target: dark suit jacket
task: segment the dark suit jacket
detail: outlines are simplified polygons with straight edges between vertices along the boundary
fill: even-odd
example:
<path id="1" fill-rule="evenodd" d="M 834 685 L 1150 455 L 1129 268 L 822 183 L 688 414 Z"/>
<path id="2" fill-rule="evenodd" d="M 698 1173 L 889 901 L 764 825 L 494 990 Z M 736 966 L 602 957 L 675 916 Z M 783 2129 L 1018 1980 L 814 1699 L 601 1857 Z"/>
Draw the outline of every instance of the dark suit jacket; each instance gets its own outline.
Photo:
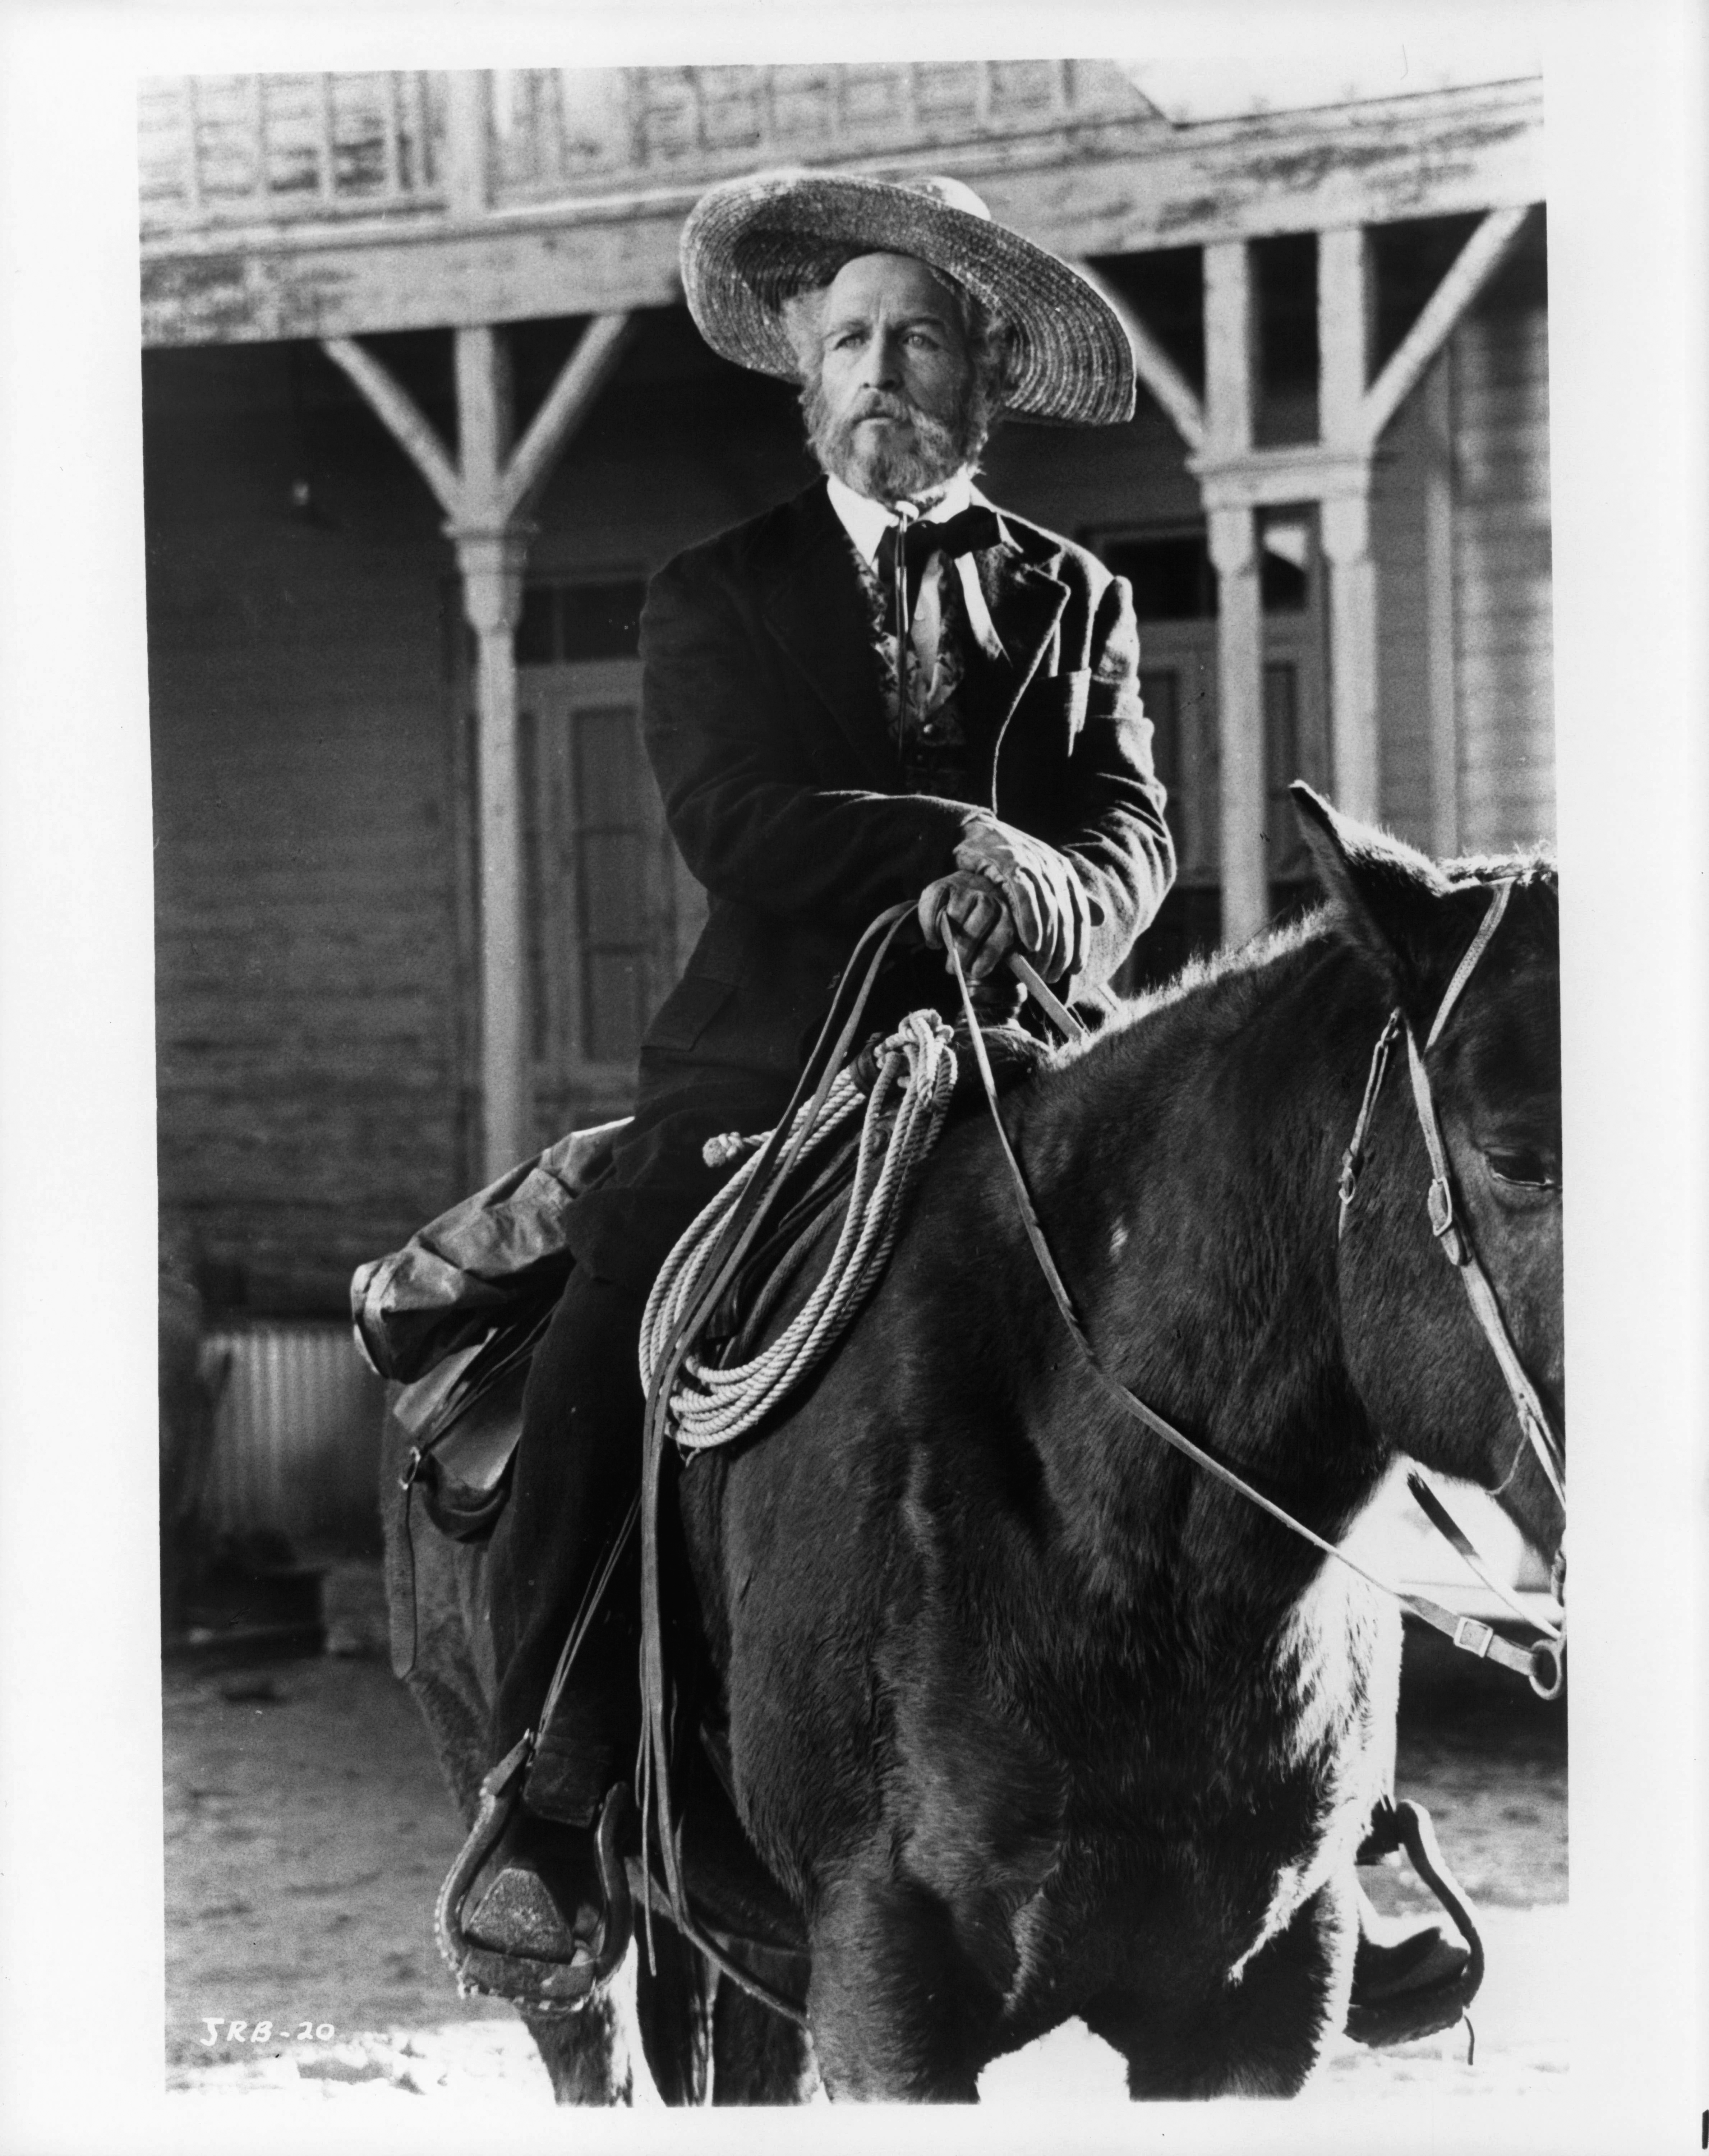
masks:
<path id="1" fill-rule="evenodd" d="M 672 832 L 711 902 L 709 920 L 685 974 L 646 1034 L 646 1054 L 793 1075 L 857 936 L 876 913 L 952 870 L 965 804 L 906 793 L 885 717 L 865 601 L 847 536 L 821 480 L 798 497 L 677 557 L 653 580 L 641 624 L 644 731 Z M 1154 916 L 1175 865 L 1136 680 L 1138 649 L 1128 588 L 1084 549 L 1015 517 L 1002 515 L 1003 543 L 973 557 L 1004 656 L 997 663 L 975 650 L 960 699 L 969 726 L 982 805 L 1064 850 L 1086 892 L 1094 927 L 1085 964 L 1070 993 L 1101 987 Z M 931 999 L 943 994 L 940 964 Z"/>
<path id="2" fill-rule="evenodd" d="M 577 1259 L 644 1291 L 673 1240 L 723 1178 L 704 1169 L 698 1148 L 714 1131 L 766 1128 L 781 1113 L 858 937 L 875 915 L 951 870 L 967 804 L 907 793 L 885 719 L 865 599 L 847 535 L 820 480 L 798 497 L 680 555 L 653 579 L 641 621 L 644 732 L 672 834 L 710 899 L 709 919 L 685 974 L 644 1036 L 636 1118 L 617 1146 L 613 1175 L 577 1204 L 571 1240 Z M 1085 551 L 1019 518 L 1001 515 L 1002 543 L 974 557 L 1003 658 L 973 652 L 958 699 L 985 807 L 1064 850 L 1086 891 L 1093 927 L 1085 968 L 1065 997 L 1101 988 L 1157 911 L 1175 867 L 1137 684 L 1138 648 L 1128 587 Z M 957 1013 L 941 957 L 922 952 L 893 969 L 868 1015 L 878 1025 L 925 1004 Z"/>

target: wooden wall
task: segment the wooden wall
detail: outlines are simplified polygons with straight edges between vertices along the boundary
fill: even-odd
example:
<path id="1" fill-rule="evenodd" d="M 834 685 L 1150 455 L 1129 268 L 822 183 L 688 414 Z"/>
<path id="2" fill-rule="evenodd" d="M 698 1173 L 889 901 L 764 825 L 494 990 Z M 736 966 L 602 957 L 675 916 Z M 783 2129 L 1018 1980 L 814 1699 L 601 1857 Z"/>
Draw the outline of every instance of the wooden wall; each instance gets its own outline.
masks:
<path id="1" fill-rule="evenodd" d="M 447 564 L 428 493 L 364 415 L 318 402 L 303 353 L 275 346 L 147 355 L 144 379 L 151 703 L 155 775 L 160 1163 L 163 1210 L 198 1245 L 215 1300 L 266 1309 L 337 1309 L 352 1265 L 385 1250 L 452 1195 L 459 1181 L 458 994 L 439 593 Z M 294 510 L 291 488 L 306 479 L 310 504 Z"/>
<path id="2" fill-rule="evenodd" d="M 1554 822 L 1547 351 L 1547 317 L 1530 266 L 1521 263 L 1457 332 L 1452 350 L 1455 443 L 1454 556 L 1456 629 L 1456 700 L 1460 715 L 1459 818 L 1460 842 L 1465 850 L 1496 850 L 1553 835 Z"/>
<path id="3" fill-rule="evenodd" d="M 1384 822 L 1425 850 L 1501 850 L 1552 838 L 1554 828 L 1547 311 L 1540 237 L 1510 267 L 1463 321 L 1427 380 L 1397 416 L 1381 447 L 1373 496 L 1373 544 L 1378 559 L 1381 794 Z"/>

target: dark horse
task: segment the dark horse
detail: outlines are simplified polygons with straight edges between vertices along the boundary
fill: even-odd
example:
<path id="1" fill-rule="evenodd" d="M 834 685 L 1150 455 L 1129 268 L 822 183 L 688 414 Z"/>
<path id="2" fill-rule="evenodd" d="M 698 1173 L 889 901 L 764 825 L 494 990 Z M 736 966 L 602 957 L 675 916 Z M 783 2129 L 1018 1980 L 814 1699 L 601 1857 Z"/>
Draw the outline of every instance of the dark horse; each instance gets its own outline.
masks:
<path id="1" fill-rule="evenodd" d="M 829 1369 L 772 1431 L 689 1463 L 676 1486 L 736 1814 L 767 1872 L 798 1914 L 813 2061 L 834 2097 L 971 2100 L 984 2065 L 1076 2015 L 1121 2052 L 1136 2097 L 1292 2093 L 1345 2020 L 1354 1941 L 1354 1853 L 1383 1782 L 1399 1663 L 1399 1614 L 1387 1599 L 1120 1413 L 1093 1378 L 1046 1290 L 988 1120 L 951 1127 L 881 1286 Z M 1502 873 L 1517 878 L 1506 913 L 1428 1060 L 1464 1226 L 1491 1279 L 1520 1357 L 1557 1430 L 1563 1426 L 1558 901 L 1553 872 L 1537 860 L 1444 870 L 1301 800 L 1328 910 L 1188 975 L 1005 1096 L 1003 1117 L 1068 1290 L 1110 1373 L 1321 1536 L 1342 1537 L 1399 1455 L 1492 1490 L 1533 1547 L 1552 1558 L 1565 1523 L 1459 1281 L 1434 1246 L 1424 1203 L 1430 1171 L 1404 1075 L 1378 1098 L 1346 1238 L 1337 1241 L 1337 1177 L 1384 1019 L 1398 1004 L 1421 1042 Z M 708 2049 L 736 2100 L 788 2099 L 812 2072 L 798 2031 L 724 1988 L 726 2019 L 674 1943 L 641 1999 L 670 2093 L 698 2094 Z M 467 1799 L 480 1763 L 480 1625 L 466 1567 L 459 1583 L 424 1592 L 419 1691 Z M 552 2038 L 595 2097 L 608 2008 Z"/>

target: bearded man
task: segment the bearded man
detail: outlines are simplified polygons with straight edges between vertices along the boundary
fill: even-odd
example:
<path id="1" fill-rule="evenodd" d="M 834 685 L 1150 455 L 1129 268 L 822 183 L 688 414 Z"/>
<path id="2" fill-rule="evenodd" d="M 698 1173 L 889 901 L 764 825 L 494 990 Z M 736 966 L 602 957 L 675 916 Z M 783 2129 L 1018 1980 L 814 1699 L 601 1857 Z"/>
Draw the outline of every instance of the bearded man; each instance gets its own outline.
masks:
<path id="1" fill-rule="evenodd" d="M 602 1982 L 626 1943 L 604 1917 L 593 1835 L 608 1792 L 629 1777 L 638 1737 L 636 1593 L 624 1572 L 582 1621 L 638 1486 L 643 1409 L 635 1347 L 646 1295 L 671 1246 L 730 1170 L 707 1163 L 706 1141 L 778 1120 L 860 934 L 884 907 L 916 901 L 926 947 L 890 969 L 870 1011 L 878 1029 L 922 1005 L 957 1012 L 942 945 L 951 937 L 987 1002 L 1013 1016 L 1021 993 L 996 969 L 1018 949 L 1069 1005 L 1096 1004 L 1165 896 L 1175 863 L 1137 687 L 1138 648 L 1130 589 L 1087 551 L 984 501 L 972 481 L 990 426 L 1001 412 L 1078 424 L 1121 424 L 1134 409 L 1132 351 L 1107 302 L 1069 267 L 995 223 L 961 184 L 783 172 L 715 187 L 686 221 L 680 254 L 687 304 L 708 343 L 727 358 L 798 382 L 809 443 L 824 475 L 799 496 L 678 557 L 653 580 L 641 624 L 644 733 L 674 839 L 710 898 L 709 920 L 684 978 L 651 1023 L 640 1056 L 637 1111 L 604 1181 L 579 1200 L 571 1228 L 573 1274 L 531 1372 L 511 1499 L 493 1546 L 492 1620 L 500 1673 L 491 1756 L 530 1758 L 521 1808 L 490 1863 L 466 1932 L 487 1951 L 536 1955 Z M 572 1628 L 580 1635 L 567 1674 L 552 1682 Z"/>

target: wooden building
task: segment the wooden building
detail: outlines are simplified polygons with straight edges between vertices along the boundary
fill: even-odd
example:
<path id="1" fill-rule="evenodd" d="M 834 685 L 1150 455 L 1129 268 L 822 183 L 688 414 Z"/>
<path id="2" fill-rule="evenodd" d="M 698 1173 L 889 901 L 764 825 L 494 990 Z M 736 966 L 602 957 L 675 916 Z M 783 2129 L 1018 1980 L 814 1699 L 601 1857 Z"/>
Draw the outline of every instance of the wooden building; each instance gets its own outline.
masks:
<path id="1" fill-rule="evenodd" d="M 167 1216 L 196 1240 L 212 1296 L 234 1311 L 335 1314 L 352 1267 L 548 1136 L 623 1108 L 639 1032 L 694 936 L 701 901 L 665 837 L 638 742 L 635 623 L 646 577 L 675 550 L 775 501 L 808 476 L 792 392 L 707 353 L 680 305 L 675 244 L 686 209 L 713 178 L 783 162 L 958 174 L 1005 220 L 1101 278 L 1127 322 L 1144 388 L 1131 426 L 1092 433 L 1016 424 L 994 439 L 984 480 L 996 500 L 1096 546 L 1133 581 L 1183 879 L 1138 962 L 1154 973 L 1219 937 L 1250 935 L 1296 891 L 1301 861 L 1281 789 L 1297 773 L 1438 854 L 1525 843 L 1552 829 L 1547 329 L 1539 81 L 1527 78 L 1300 110 L 1183 116 L 1139 68 L 1058 62 L 178 79 L 146 85 L 141 108 L 146 501 L 157 850 L 161 1180 Z"/>

